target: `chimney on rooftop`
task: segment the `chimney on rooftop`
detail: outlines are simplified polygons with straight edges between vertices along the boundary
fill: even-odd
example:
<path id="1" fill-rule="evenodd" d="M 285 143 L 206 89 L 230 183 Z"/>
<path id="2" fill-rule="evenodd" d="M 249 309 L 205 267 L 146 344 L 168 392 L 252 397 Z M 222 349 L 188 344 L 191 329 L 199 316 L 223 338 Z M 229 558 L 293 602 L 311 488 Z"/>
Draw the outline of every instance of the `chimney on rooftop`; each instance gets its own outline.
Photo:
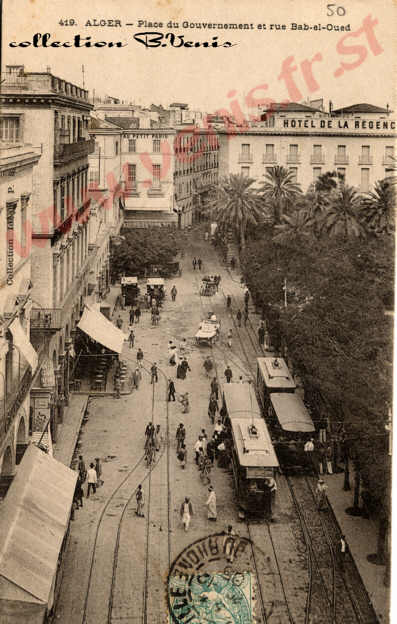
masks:
<path id="1" fill-rule="evenodd" d="M 387 113 L 388 115 L 390 111 L 389 108 L 390 110 L 389 104 L 386 105 Z"/>
<path id="2" fill-rule="evenodd" d="M 332 114 L 333 110 L 333 104 L 331 100 L 329 102 L 329 114 Z"/>

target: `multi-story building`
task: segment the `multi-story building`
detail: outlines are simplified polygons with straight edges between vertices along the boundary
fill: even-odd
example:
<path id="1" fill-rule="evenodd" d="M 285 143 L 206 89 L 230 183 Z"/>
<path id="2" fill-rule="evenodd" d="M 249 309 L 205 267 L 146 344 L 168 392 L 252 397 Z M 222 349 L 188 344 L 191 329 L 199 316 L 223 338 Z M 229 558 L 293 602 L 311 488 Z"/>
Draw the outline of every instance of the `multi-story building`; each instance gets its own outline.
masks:
<path id="1" fill-rule="evenodd" d="M 51 432 L 56 439 L 56 423 L 63 418 L 63 403 L 68 404 L 70 360 L 73 349 L 73 331 L 80 317 L 88 287 L 88 269 L 90 264 L 88 227 L 90 199 L 88 195 L 88 154 L 94 150 L 94 142 L 88 135 L 89 114 L 92 108 L 87 91 L 51 74 L 50 69 L 45 72 L 25 72 L 23 66 L 7 66 L 6 73 L 2 75 L 1 108 L 1 140 L 16 145 L 24 141 L 40 147 L 41 156 L 35 172 L 32 195 L 32 247 L 31 270 L 32 287 L 31 336 L 33 344 L 46 344 L 49 371 L 42 379 L 56 376 L 55 400 L 52 407 L 38 387 L 33 409 L 33 421 L 43 415 L 49 414 L 51 419 Z"/>
<path id="2" fill-rule="evenodd" d="M 116 126 L 122 130 L 120 141 L 120 151 L 122 175 L 124 186 L 124 225 L 131 227 L 147 227 L 151 225 L 177 225 L 184 228 L 199 219 L 204 212 L 204 206 L 207 201 L 210 187 L 217 179 L 218 158 L 217 156 L 218 144 L 215 133 L 197 127 L 192 121 L 196 120 L 197 113 L 188 110 L 187 104 L 171 104 L 169 111 L 153 105 L 148 109 L 141 109 L 115 104 L 102 105 L 112 110 L 113 116 L 106 116 L 105 121 L 112 126 Z M 121 115 L 114 116 L 119 108 Z M 125 114 L 126 109 L 130 111 L 130 115 Z M 89 131 L 93 135 L 94 129 Z"/>
<path id="3" fill-rule="evenodd" d="M 31 261 L 31 222 L 33 174 L 40 157 L 40 151 L 26 145 L 18 145 L 18 135 L 16 126 L 0 119 L 2 137 L 0 163 L 0 356 L 0 497 L 4 494 L 26 447 L 29 435 L 31 402 L 30 397 L 31 387 L 39 373 L 41 360 L 30 342 L 30 324 L 32 304 Z"/>
<path id="4" fill-rule="evenodd" d="M 121 165 L 121 146 L 122 131 L 119 126 L 93 116 L 90 121 L 89 134 L 95 142 L 95 148 L 89 157 L 89 187 L 91 200 L 90 209 L 89 232 L 89 251 L 94 254 L 94 260 L 90 269 L 89 276 L 88 293 L 93 303 L 102 302 L 109 289 L 110 274 L 109 265 L 110 247 L 113 237 L 117 237 L 123 222 L 124 199 L 120 192 L 122 188 Z M 101 308 L 102 312 L 107 313 L 104 303 Z"/>
<path id="5" fill-rule="evenodd" d="M 367 104 L 359 104 L 335 110 L 327 111 L 298 103 L 274 104 L 270 109 L 262 111 L 262 121 L 247 123 L 231 130 L 226 127 L 218 127 L 220 147 L 219 162 L 219 174 L 241 173 L 262 182 L 265 172 L 275 165 L 281 165 L 293 172 L 295 179 L 305 191 L 319 175 L 328 171 L 336 171 L 344 175 L 347 184 L 364 193 L 369 191 L 376 181 L 392 174 L 393 169 L 396 134 L 396 122 L 388 108 L 381 108 Z"/>
<path id="6" fill-rule="evenodd" d="M 218 181 L 218 156 L 219 148 L 218 137 L 213 131 L 195 127 L 189 126 L 184 129 L 180 127 L 177 131 L 174 143 L 174 181 L 176 210 L 182 226 L 201 221 L 208 214 L 208 207 L 212 200 L 212 190 Z"/>

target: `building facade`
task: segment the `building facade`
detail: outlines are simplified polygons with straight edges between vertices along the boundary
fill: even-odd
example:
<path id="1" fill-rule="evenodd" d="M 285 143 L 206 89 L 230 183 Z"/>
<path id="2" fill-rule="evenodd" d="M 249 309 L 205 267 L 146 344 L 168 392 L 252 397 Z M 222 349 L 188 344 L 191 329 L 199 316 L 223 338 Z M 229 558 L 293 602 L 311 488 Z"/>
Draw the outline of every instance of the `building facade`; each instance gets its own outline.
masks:
<path id="1" fill-rule="evenodd" d="M 114 238 L 118 236 L 123 223 L 124 203 L 124 198 L 121 192 L 122 188 L 121 163 L 121 140 L 122 130 L 117 126 L 109 122 L 92 116 L 90 120 L 89 134 L 95 142 L 95 149 L 89 156 L 89 188 L 91 201 L 90 208 L 89 231 L 89 251 L 93 256 L 93 262 L 90 268 L 89 274 L 88 295 L 91 299 L 91 303 L 100 304 L 104 299 L 109 290 L 110 284 L 110 269 L 109 265 L 110 247 Z M 101 310 L 107 314 L 103 304 Z"/>
<path id="2" fill-rule="evenodd" d="M 241 173 L 262 182 L 264 174 L 272 167 L 279 165 L 291 170 L 304 192 L 322 174 L 328 171 L 336 171 L 344 175 L 347 185 L 355 187 L 361 194 L 370 191 L 376 181 L 393 174 L 396 134 L 396 122 L 388 108 L 381 108 L 366 104 L 360 104 L 336 110 L 326 111 L 301 104 L 290 103 L 286 105 L 276 104 L 270 109 L 261 111 L 261 121 L 232 128 L 218 127 L 220 147 L 219 162 L 219 175 L 223 176 L 232 173 Z"/>
<path id="3" fill-rule="evenodd" d="M 94 142 L 88 135 L 89 114 L 93 106 L 89 103 L 87 91 L 51 74 L 50 70 L 40 73 L 25 72 L 24 66 L 8 66 L 2 76 L 1 109 L 1 142 L 15 146 L 24 142 L 39 147 L 41 155 L 35 171 L 31 200 L 32 210 L 31 220 L 32 242 L 31 258 L 32 304 L 30 328 L 32 344 L 46 351 L 45 369 L 37 389 L 32 416 L 33 422 L 49 415 L 52 435 L 56 440 L 57 423 L 63 419 L 63 406 L 68 403 L 73 351 L 73 331 L 80 317 L 88 289 L 88 274 L 92 258 L 89 252 L 89 233 L 88 154 L 94 150 Z M 48 400 L 47 386 L 52 383 L 55 378 L 54 399 Z"/>
<path id="4" fill-rule="evenodd" d="M 31 258 L 31 233 L 30 229 L 32 206 L 33 173 L 40 158 L 40 151 L 26 145 L 13 145 L 1 142 L 0 163 L 0 359 L 0 498 L 6 490 L 26 447 L 29 436 L 31 401 L 31 389 L 39 372 L 39 361 L 30 342 L 30 330 L 32 303 Z"/>

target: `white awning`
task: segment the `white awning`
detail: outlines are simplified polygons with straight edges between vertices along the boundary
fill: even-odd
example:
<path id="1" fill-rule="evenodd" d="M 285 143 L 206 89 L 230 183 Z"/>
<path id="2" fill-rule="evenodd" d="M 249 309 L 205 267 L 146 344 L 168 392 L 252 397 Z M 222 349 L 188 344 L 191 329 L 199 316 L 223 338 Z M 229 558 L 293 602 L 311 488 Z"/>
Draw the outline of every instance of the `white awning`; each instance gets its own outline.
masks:
<path id="1" fill-rule="evenodd" d="M 86 305 L 82 316 L 77 326 L 94 340 L 109 349 L 119 354 L 122 352 L 123 344 L 127 337 L 121 330 L 117 328 L 100 312 Z"/>
<path id="2" fill-rule="evenodd" d="M 15 345 L 21 352 L 32 368 L 32 372 L 36 372 L 35 371 L 38 365 L 38 356 L 32 345 L 29 340 L 29 339 L 21 325 L 19 319 L 15 318 L 13 322 L 10 324 L 9 328 L 12 334 L 14 343 Z"/>

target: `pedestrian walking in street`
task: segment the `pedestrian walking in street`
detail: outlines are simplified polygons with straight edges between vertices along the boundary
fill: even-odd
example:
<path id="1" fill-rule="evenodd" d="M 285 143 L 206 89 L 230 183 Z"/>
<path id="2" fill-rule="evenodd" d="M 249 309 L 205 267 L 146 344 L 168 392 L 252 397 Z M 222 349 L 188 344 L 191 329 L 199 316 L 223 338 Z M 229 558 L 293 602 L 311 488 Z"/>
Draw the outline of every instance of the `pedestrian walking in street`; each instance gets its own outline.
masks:
<path id="1" fill-rule="evenodd" d="M 241 327 L 242 314 L 240 308 L 237 312 L 236 317 L 238 324 L 239 327 Z"/>
<path id="2" fill-rule="evenodd" d="M 144 492 L 141 484 L 139 484 L 136 493 L 136 498 L 137 506 L 136 515 L 140 517 L 144 517 L 143 508 L 144 510 Z"/>
<path id="3" fill-rule="evenodd" d="M 232 335 L 233 337 L 232 329 L 229 329 L 227 336 L 227 343 L 229 348 L 231 349 L 232 347 Z"/>
<path id="4" fill-rule="evenodd" d="M 207 230 L 204 235 L 204 240 L 207 242 L 209 238 L 209 234 Z"/>
<path id="5" fill-rule="evenodd" d="M 102 473 L 102 467 L 101 465 L 100 458 L 95 458 L 95 469 L 97 477 L 97 487 L 99 487 L 104 484 L 104 482 L 101 477 Z"/>
<path id="6" fill-rule="evenodd" d="M 249 319 L 249 313 L 248 308 L 245 308 L 244 313 L 244 326 L 246 326 Z"/>
<path id="7" fill-rule="evenodd" d="M 119 315 L 116 321 L 116 324 L 117 328 L 121 330 L 123 325 L 123 321 L 120 315 Z"/>
<path id="8" fill-rule="evenodd" d="M 207 450 L 207 456 L 212 465 L 214 464 L 215 454 L 215 450 L 214 441 L 212 437 L 209 441 L 208 440 L 206 452 Z"/>
<path id="9" fill-rule="evenodd" d="M 210 376 L 213 370 L 213 363 L 210 357 L 211 356 L 207 356 L 204 361 L 203 364 L 204 370 L 205 368 L 205 373 L 207 377 L 211 377 Z"/>
<path id="10" fill-rule="evenodd" d="M 344 569 L 346 556 L 347 554 L 347 545 L 346 541 L 345 536 L 346 535 L 342 534 L 339 541 L 339 546 L 340 558 L 341 568 Z"/>
<path id="11" fill-rule="evenodd" d="M 201 272 L 202 265 L 202 261 L 201 258 L 198 258 L 197 262 L 198 268 Z"/>
<path id="12" fill-rule="evenodd" d="M 244 299 L 245 307 L 248 308 L 249 300 L 250 297 L 248 289 L 246 289 L 244 295 Z"/>
<path id="13" fill-rule="evenodd" d="M 81 479 L 79 474 L 76 482 L 74 494 L 73 499 L 74 505 L 75 503 L 76 508 L 83 507 L 83 496 L 84 496 Z"/>
<path id="14" fill-rule="evenodd" d="M 138 324 L 140 320 L 141 312 L 141 310 L 138 304 L 135 310 L 135 322 Z"/>
<path id="15" fill-rule="evenodd" d="M 327 419 L 323 417 L 320 421 L 319 426 L 319 442 L 324 443 L 326 443 L 327 427 Z"/>
<path id="16" fill-rule="evenodd" d="M 135 338 L 135 335 L 133 329 L 130 329 L 129 338 L 128 338 L 130 350 L 131 349 L 134 347 Z"/>
<path id="17" fill-rule="evenodd" d="M 78 469 L 81 482 L 82 483 L 84 483 L 86 479 L 87 475 L 87 472 L 84 460 L 82 455 L 79 455 Z"/>
<path id="18" fill-rule="evenodd" d="M 195 456 L 195 461 L 198 466 L 198 462 L 200 454 L 203 450 L 203 447 L 202 438 L 200 435 L 194 446 Z"/>
<path id="19" fill-rule="evenodd" d="M 134 371 L 132 375 L 132 388 L 138 390 L 139 388 L 139 386 L 142 376 L 139 368 L 137 367 Z"/>
<path id="20" fill-rule="evenodd" d="M 88 469 L 87 476 L 88 485 L 87 490 L 87 498 L 89 498 L 91 489 L 92 489 L 93 493 L 96 494 L 97 478 L 97 476 L 94 465 L 93 463 L 90 463 L 90 468 Z"/>
<path id="21" fill-rule="evenodd" d="M 180 395 L 180 401 L 182 405 L 182 413 L 189 413 L 190 409 L 189 394 L 187 391 L 186 393 Z"/>
<path id="22" fill-rule="evenodd" d="M 146 441 L 145 444 L 145 449 L 149 441 L 152 442 L 153 440 L 154 433 L 155 429 L 153 423 L 151 422 L 149 422 L 146 427 L 145 432 Z"/>
<path id="23" fill-rule="evenodd" d="M 215 419 L 217 411 L 219 410 L 218 402 L 217 402 L 215 393 L 212 392 L 210 396 L 208 408 L 208 415 L 212 424 L 214 424 Z"/>
<path id="24" fill-rule="evenodd" d="M 156 428 L 153 435 L 153 442 L 155 450 L 158 452 L 160 451 L 161 441 L 162 443 L 162 437 L 160 431 L 160 424 L 156 425 Z"/>
<path id="25" fill-rule="evenodd" d="M 175 391 L 176 393 L 174 381 L 170 378 L 168 381 L 168 402 L 172 401 L 171 400 L 175 402 L 176 398 L 175 397 Z"/>
<path id="26" fill-rule="evenodd" d="M 191 373 L 191 369 L 189 365 L 188 361 L 186 357 L 183 357 L 181 364 L 182 368 L 184 371 L 184 375 L 183 379 L 186 377 L 187 371 L 190 371 Z"/>
<path id="27" fill-rule="evenodd" d="M 223 550 L 227 557 L 227 562 L 233 563 L 234 559 L 235 549 L 235 542 L 238 541 L 234 538 L 238 537 L 236 532 L 233 528 L 232 525 L 228 525 L 227 529 L 223 532 L 224 536 L 223 543 Z"/>
<path id="28" fill-rule="evenodd" d="M 186 447 L 184 443 L 182 443 L 178 451 L 177 452 L 177 458 L 180 464 L 182 469 L 185 469 L 187 458 L 187 452 Z"/>
<path id="29" fill-rule="evenodd" d="M 320 478 L 318 481 L 316 488 L 317 502 L 317 506 L 319 511 L 323 511 L 327 510 L 328 506 L 327 505 L 327 501 L 326 492 L 328 488 L 324 481 Z"/>
<path id="30" fill-rule="evenodd" d="M 184 371 L 181 362 L 177 365 L 177 379 L 183 379 L 186 378 L 182 375 L 184 375 Z"/>
<path id="31" fill-rule="evenodd" d="M 219 396 L 219 385 L 217 380 L 216 377 L 214 377 L 211 382 L 211 391 L 214 395 L 215 393 L 215 399 L 218 400 Z"/>
<path id="32" fill-rule="evenodd" d="M 151 384 L 159 382 L 158 381 L 158 371 L 156 362 L 154 362 L 150 369 L 151 371 Z"/>
<path id="33" fill-rule="evenodd" d="M 262 322 L 258 329 L 258 340 L 261 347 L 264 347 L 265 341 L 265 328 Z"/>
<path id="34" fill-rule="evenodd" d="M 227 383 L 230 383 L 233 376 L 232 370 L 231 369 L 229 365 L 228 364 L 224 372 L 224 373 Z"/>
<path id="35" fill-rule="evenodd" d="M 210 476 L 212 464 L 205 452 L 200 454 L 198 465 L 199 466 L 200 478 L 204 485 L 210 484 L 211 480 Z"/>
<path id="36" fill-rule="evenodd" d="M 318 461 L 318 470 L 319 474 L 323 475 L 327 470 L 326 463 L 326 458 L 325 456 L 326 452 L 325 445 L 321 443 L 319 444 L 318 445 L 317 451 Z"/>
<path id="37" fill-rule="evenodd" d="M 193 507 L 189 497 L 185 497 L 180 509 L 180 514 L 184 528 L 185 531 L 187 532 L 189 528 L 191 520 L 191 516 L 193 515 Z"/>
<path id="38" fill-rule="evenodd" d="M 208 500 L 207 498 L 206 505 L 208 509 L 208 519 L 214 521 L 218 520 L 217 519 L 216 494 L 212 485 L 208 489 L 209 493 Z"/>
<path id="39" fill-rule="evenodd" d="M 304 451 L 306 459 L 306 463 L 309 467 L 313 467 L 314 465 L 313 461 L 314 453 L 314 441 L 312 437 L 311 439 L 307 440 L 305 444 L 304 445 Z"/>
<path id="40" fill-rule="evenodd" d="M 186 434 L 186 430 L 183 424 L 184 423 L 180 423 L 176 431 L 177 451 L 178 452 L 184 443 L 185 441 Z"/>
<path id="41" fill-rule="evenodd" d="M 173 285 L 173 286 L 170 292 L 171 292 L 172 301 L 175 301 L 176 300 L 177 290 L 175 285 Z"/>
<path id="42" fill-rule="evenodd" d="M 230 310 L 232 301 L 230 295 L 227 295 L 226 302 L 226 306 L 228 310 Z"/>
<path id="43" fill-rule="evenodd" d="M 133 306 L 132 305 L 129 314 L 129 323 L 132 325 L 134 323 L 135 317 L 135 311 Z"/>
<path id="44" fill-rule="evenodd" d="M 192 261 L 193 270 L 196 270 L 197 261 L 195 257 L 194 257 Z"/>
<path id="45" fill-rule="evenodd" d="M 202 443 L 203 449 L 205 455 L 207 450 L 208 436 L 205 429 L 202 429 L 200 435 L 202 439 Z"/>
<path id="46" fill-rule="evenodd" d="M 142 347 L 138 347 L 138 351 L 136 353 L 136 360 L 139 367 L 140 368 L 142 368 L 143 362 L 143 352 L 141 348 Z"/>
<path id="47" fill-rule="evenodd" d="M 234 270 L 236 266 L 236 261 L 234 255 L 231 259 L 230 263 L 232 270 Z"/>
<path id="48" fill-rule="evenodd" d="M 332 463 L 333 457 L 333 453 L 332 446 L 328 445 L 325 450 L 325 458 L 327 470 L 328 475 L 329 474 L 333 474 L 333 468 Z"/>

